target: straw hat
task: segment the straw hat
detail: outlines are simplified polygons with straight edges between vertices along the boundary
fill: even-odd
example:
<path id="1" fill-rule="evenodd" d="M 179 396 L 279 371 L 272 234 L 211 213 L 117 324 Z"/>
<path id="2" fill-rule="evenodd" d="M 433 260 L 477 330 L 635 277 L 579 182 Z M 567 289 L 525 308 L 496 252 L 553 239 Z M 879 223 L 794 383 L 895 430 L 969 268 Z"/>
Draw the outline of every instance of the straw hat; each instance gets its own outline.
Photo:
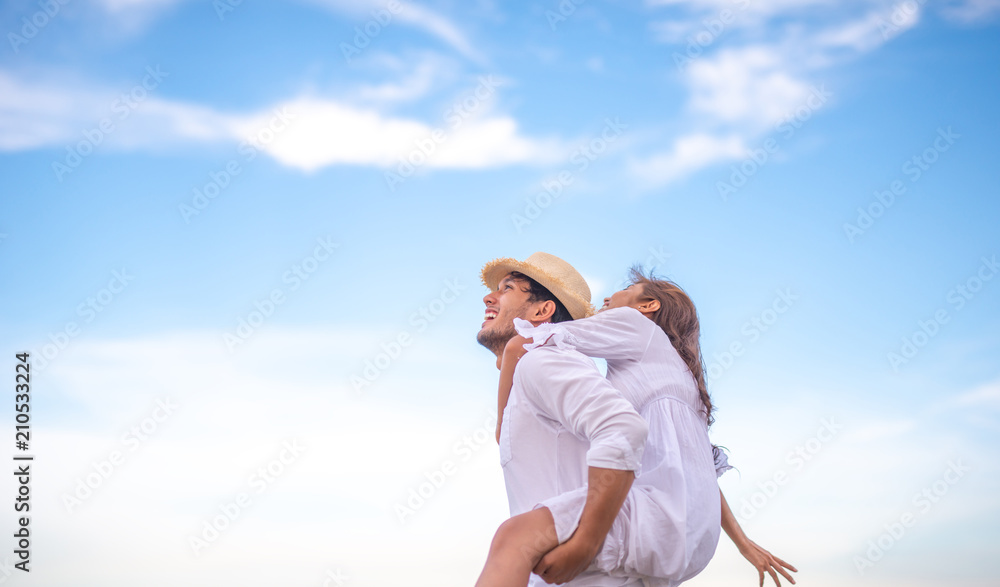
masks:
<path id="1" fill-rule="evenodd" d="M 580 319 L 594 314 L 594 309 L 590 302 L 591 292 L 584 278 L 570 264 L 555 256 L 544 252 L 535 252 L 523 262 L 510 258 L 500 258 L 489 262 L 483 267 L 481 275 L 482 281 L 491 291 L 495 291 L 503 277 L 512 272 L 519 272 L 533 279 L 550 291 L 568 310 L 573 319 Z"/>

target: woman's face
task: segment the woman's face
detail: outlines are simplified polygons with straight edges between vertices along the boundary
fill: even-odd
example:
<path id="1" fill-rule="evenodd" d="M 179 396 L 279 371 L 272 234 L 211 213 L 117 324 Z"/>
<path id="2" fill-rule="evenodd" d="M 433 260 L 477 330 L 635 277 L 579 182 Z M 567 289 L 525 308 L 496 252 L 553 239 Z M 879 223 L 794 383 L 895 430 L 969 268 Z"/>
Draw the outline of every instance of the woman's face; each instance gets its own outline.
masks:
<path id="1" fill-rule="evenodd" d="M 600 311 L 613 308 L 624 307 L 632 307 L 638 309 L 642 302 L 647 299 L 644 295 L 642 284 L 633 284 L 619 291 L 604 299 L 604 304 Z"/>

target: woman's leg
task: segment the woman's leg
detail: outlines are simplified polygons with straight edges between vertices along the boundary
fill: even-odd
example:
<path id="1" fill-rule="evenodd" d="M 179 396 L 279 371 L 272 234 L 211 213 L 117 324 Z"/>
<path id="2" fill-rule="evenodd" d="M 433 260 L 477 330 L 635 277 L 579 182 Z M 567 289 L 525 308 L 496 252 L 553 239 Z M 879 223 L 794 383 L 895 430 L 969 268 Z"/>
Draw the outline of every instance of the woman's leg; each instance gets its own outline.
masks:
<path id="1" fill-rule="evenodd" d="M 487 561 L 475 587 L 526 587 L 532 571 L 542 556 L 557 546 L 558 542 L 552 515 L 548 508 L 543 507 L 513 517 L 504 522 L 497 531 L 491 545 Z"/>

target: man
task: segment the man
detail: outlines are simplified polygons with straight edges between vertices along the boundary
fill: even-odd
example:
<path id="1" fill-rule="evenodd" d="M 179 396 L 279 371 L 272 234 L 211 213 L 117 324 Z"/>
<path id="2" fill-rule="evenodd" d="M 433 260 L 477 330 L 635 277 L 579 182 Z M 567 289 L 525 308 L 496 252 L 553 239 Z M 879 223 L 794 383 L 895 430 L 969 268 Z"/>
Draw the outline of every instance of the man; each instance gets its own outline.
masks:
<path id="1" fill-rule="evenodd" d="M 593 362 L 579 352 L 544 346 L 528 354 L 519 363 L 510 397 L 504 410 L 500 452 L 512 517 L 526 512 L 551 520 L 556 536 L 539 535 L 533 542 L 539 554 L 550 550 L 535 567 L 531 582 L 563 583 L 571 579 L 574 586 L 621 587 L 642 585 L 641 580 L 584 572 L 600 549 L 629 491 L 640 462 L 647 433 L 647 423 L 599 372 Z M 581 318 L 591 314 L 590 291 L 583 277 L 565 261 L 545 253 L 535 253 L 523 262 L 501 258 L 485 265 L 481 277 L 491 291 L 484 299 L 487 314 L 476 340 L 496 355 L 498 367 L 506 344 L 516 334 L 512 318 L 521 318 L 535 324 Z M 566 512 L 558 508 L 558 496 L 587 486 L 587 498 L 582 512 Z M 504 535 L 516 536 L 521 529 L 505 523 L 494 541 L 494 550 L 501 550 Z M 491 557 L 492 564 L 514 566 L 533 553 L 519 552 L 520 561 Z"/>

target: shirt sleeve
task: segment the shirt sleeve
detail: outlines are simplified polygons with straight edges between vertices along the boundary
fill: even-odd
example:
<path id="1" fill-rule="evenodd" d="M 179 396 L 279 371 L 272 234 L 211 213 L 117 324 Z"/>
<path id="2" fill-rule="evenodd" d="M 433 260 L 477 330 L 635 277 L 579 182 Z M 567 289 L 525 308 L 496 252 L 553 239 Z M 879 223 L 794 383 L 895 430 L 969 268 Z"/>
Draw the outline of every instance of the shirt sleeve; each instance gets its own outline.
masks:
<path id="1" fill-rule="evenodd" d="M 524 397 L 535 405 L 540 414 L 560 423 L 578 437 L 587 439 L 591 444 L 586 457 L 587 466 L 623 470 L 633 470 L 638 476 L 644 446 L 648 432 L 648 425 L 627 400 L 602 377 L 595 365 L 581 354 L 563 350 L 547 348 L 524 355 L 515 372 L 516 385 L 524 391 Z"/>
<path id="2" fill-rule="evenodd" d="M 534 327 L 530 322 L 518 318 L 514 319 L 515 328 L 521 336 L 532 338 L 532 343 L 526 344 L 525 349 L 530 350 L 544 345 L 553 346 L 568 350 L 576 350 L 587 356 L 614 360 L 631 359 L 640 360 L 647 349 L 654 330 L 659 327 L 632 307 L 623 307 L 603 311 L 589 318 L 553 323 L 544 323 Z"/>

